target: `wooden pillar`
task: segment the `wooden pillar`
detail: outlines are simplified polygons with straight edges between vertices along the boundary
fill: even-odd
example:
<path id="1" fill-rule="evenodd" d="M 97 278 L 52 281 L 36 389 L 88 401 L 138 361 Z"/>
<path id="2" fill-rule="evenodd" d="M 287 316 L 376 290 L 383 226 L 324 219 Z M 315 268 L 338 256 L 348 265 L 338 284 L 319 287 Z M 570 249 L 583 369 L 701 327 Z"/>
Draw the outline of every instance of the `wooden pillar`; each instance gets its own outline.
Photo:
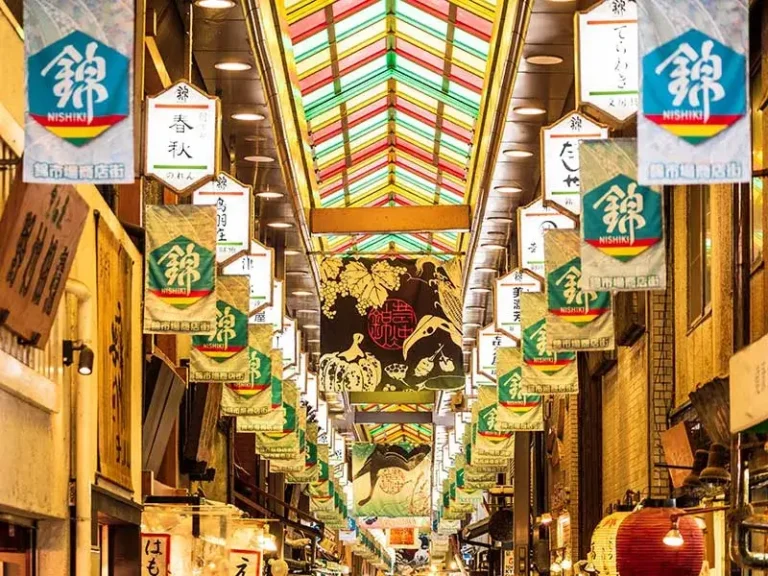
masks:
<path id="1" fill-rule="evenodd" d="M 531 478 L 531 432 L 518 432 L 515 436 L 514 483 L 514 535 L 515 575 L 520 576 L 528 576 L 530 572 L 529 552 L 530 548 L 530 500 Z"/>

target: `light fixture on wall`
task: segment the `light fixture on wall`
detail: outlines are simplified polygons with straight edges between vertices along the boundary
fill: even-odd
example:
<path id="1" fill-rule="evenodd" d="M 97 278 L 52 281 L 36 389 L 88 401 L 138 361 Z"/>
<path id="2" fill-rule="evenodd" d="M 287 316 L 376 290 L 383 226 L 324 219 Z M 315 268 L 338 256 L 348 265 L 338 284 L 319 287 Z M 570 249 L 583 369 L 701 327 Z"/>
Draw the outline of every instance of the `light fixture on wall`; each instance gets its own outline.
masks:
<path id="1" fill-rule="evenodd" d="M 65 366 L 71 366 L 74 362 L 74 355 L 75 351 L 79 352 L 78 365 L 78 372 L 82 375 L 92 375 L 94 360 L 94 352 L 85 344 L 81 341 L 63 340 L 63 346 L 62 361 Z"/>
<path id="2" fill-rule="evenodd" d="M 666 546 L 673 547 L 680 547 L 684 544 L 684 540 L 682 535 L 678 527 L 678 522 L 675 518 L 672 523 L 672 527 L 663 538 L 663 542 Z"/>

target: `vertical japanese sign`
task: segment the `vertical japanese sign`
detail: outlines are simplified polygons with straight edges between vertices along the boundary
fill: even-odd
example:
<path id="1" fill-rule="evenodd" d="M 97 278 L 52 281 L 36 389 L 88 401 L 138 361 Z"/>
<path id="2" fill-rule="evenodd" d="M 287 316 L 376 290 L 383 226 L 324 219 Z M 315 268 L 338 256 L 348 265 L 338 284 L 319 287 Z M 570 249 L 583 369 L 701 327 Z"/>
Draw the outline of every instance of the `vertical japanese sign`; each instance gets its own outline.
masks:
<path id="1" fill-rule="evenodd" d="M 286 379 L 295 374 L 295 370 L 289 370 L 297 365 L 298 361 L 299 343 L 298 321 L 285 315 L 282 322 L 282 330 L 274 335 L 273 344 L 273 348 L 280 349 L 283 355 L 283 369 L 286 374 Z"/>
<path id="2" fill-rule="evenodd" d="M 46 345 L 75 255 L 80 237 L 89 213 L 89 207 L 72 186 L 57 186 L 23 183 L 20 171 L 16 178 L 0 219 L 0 241 L 3 247 L 0 253 L 0 323 L 32 345 L 42 349 Z"/>
<path id="3" fill-rule="evenodd" d="M 213 205 L 217 206 L 216 239 L 217 252 L 216 257 L 217 262 L 223 262 L 240 252 L 248 250 L 251 239 L 252 220 L 251 215 L 251 188 L 225 173 L 220 173 L 210 182 L 204 185 L 193 192 L 193 205 Z"/>
<path id="4" fill-rule="evenodd" d="M 576 58 L 577 106 L 587 105 L 607 116 L 617 124 L 621 124 L 637 113 L 639 95 L 637 2 L 630 0 L 603 0 L 585 12 L 576 12 Z"/>
<path id="5" fill-rule="evenodd" d="M 638 118 L 638 181 L 645 185 L 658 185 L 749 182 L 751 175 L 751 145 L 748 106 L 748 0 L 705 0 L 701 1 L 654 0 L 638 3 L 640 78 L 640 112 Z"/>
<path id="6" fill-rule="evenodd" d="M 99 405 L 98 448 L 99 473 L 104 477 L 129 490 L 133 490 L 131 474 L 131 394 L 132 388 L 131 367 L 133 354 L 131 324 L 132 309 L 131 292 L 133 284 L 133 261 L 101 217 L 97 222 L 97 319 L 101 328 L 98 332 L 99 369 L 98 374 Z"/>
<path id="7" fill-rule="evenodd" d="M 543 195 L 545 204 L 571 215 L 579 215 L 581 210 L 580 201 L 580 171 L 579 142 L 583 140 L 608 138 L 608 128 L 577 112 L 571 112 L 553 124 L 541 130 L 542 165 Z"/>
<path id="8" fill-rule="evenodd" d="M 541 292 L 543 288 L 543 278 L 523 268 L 516 268 L 495 281 L 495 303 L 494 307 L 495 323 L 495 329 L 510 338 L 518 344 L 521 336 L 520 329 L 520 293 L 525 292 Z"/>
<path id="9" fill-rule="evenodd" d="M 547 259 L 546 291 L 547 299 L 547 348 L 554 351 L 583 350 L 609 350 L 614 348 L 614 332 L 611 294 L 606 291 L 596 291 L 582 287 L 582 267 L 580 253 L 579 232 L 552 230 L 545 235 L 545 251 Z"/>
<path id="10" fill-rule="evenodd" d="M 551 229 L 574 229 L 577 223 L 576 219 L 562 214 L 553 208 L 544 205 L 542 199 L 538 199 L 526 206 L 518 209 L 518 251 L 521 267 L 532 272 L 543 279 L 545 272 L 544 239 L 544 233 Z"/>
<path id="11" fill-rule="evenodd" d="M 505 347 L 498 350 L 497 357 L 498 392 L 498 428 L 503 431 L 544 431 L 544 423 L 542 397 L 536 394 L 528 394 L 522 391 L 522 349 Z"/>
<path id="12" fill-rule="evenodd" d="M 24 27 L 27 91 L 25 129 L 24 181 L 39 183 L 82 183 L 105 184 L 133 183 L 134 179 L 134 143 L 133 100 L 134 4 L 129 2 L 104 2 L 100 0 L 62 0 L 52 3 L 41 0 L 24 1 Z"/>
<path id="13" fill-rule="evenodd" d="M 256 324 L 268 324 L 272 326 L 274 331 L 278 332 L 282 330 L 282 323 L 285 312 L 285 285 L 283 280 L 276 279 L 272 279 L 272 303 L 262 307 L 257 313 L 252 315 L 249 321 Z"/>
<path id="14" fill-rule="evenodd" d="M 262 552 L 257 550 L 231 549 L 229 555 L 229 576 L 262 576 Z"/>
<path id="15" fill-rule="evenodd" d="M 182 81 L 175 84 L 156 96 L 146 98 L 145 158 L 144 163 L 145 175 L 154 178 L 176 193 L 186 194 L 201 184 L 213 179 L 218 170 L 220 131 L 220 104 L 218 98 L 209 96 L 192 85 Z"/>
<path id="16" fill-rule="evenodd" d="M 545 294 L 535 293 L 523 293 L 521 297 L 522 341 L 522 380 L 521 391 L 530 394 L 569 394 L 578 392 L 577 360 L 575 352 L 554 352 L 549 350 L 547 344 L 547 298 Z"/>
<path id="17" fill-rule="evenodd" d="M 193 336 L 190 357 L 189 380 L 195 382 L 209 382 L 248 383 L 250 378 L 248 345 L 249 341 L 248 324 L 248 278 L 244 276 L 220 276 L 216 283 L 215 295 L 216 303 L 216 320 L 213 329 L 208 333 Z"/>
<path id="18" fill-rule="evenodd" d="M 581 144 L 580 153 L 585 163 L 582 172 L 582 215 L 581 236 L 582 286 L 593 289 L 624 291 L 664 289 L 666 285 L 666 263 L 663 218 L 663 196 L 660 189 L 643 186 L 637 183 L 636 139 L 611 139 L 599 141 L 586 141 Z"/>
<path id="19" fill-rule="evenodd" d="M 217 316 L 216 303 L 214 292 L 216 281 L 215 250 L 215 230 L 216 208 L 212 206 L 172 205 L 165 206 L 147 205 L 145 215 L 146 243 L 144 329 L 145 333 L 173 333 L 206 334 L 214 330 Z"/>
<path id="20" fill-rule="evenodd" d="M 253 415 L 265 414 L 280 407 L 282 403 L 281 382 L 272 376 L 272 353 L 271 349 L 272 337 L 271 327 L 266 325 L 248 325 L 248 351 L 249 379 L 248 383 L 232 383 L 226 384 L 223 390 L 221 408 L 222 414 L 230 416 Z"/>
<path id="21" fill-rule="evenodd" d="M 141 536 L 142 541 L 141 546 L 141 572 L 142 576 L 170 576 L 171 546 L 171 536 L 168 534 L 146 533 L 142 533 Z"/>
<path id="22" fill-rule="evenodd" d="M 257 313 L 272 302 L 275 257 L 273 249 L 264 245 L 257 241 L 251 239 L 250 246 L 250 253 L 239 254 L 224 262 L 222 266 L 222 273 L 226 275 L 248 275 L 250 288 L 249 323 L 255 324 Z"/>
<path id="23" fill-rule="evenodd" d="M 496 383 L 496 376 L 497 352 L 500 347 L 513 347 L 517 345 L 517 342 L 505 334 L 497 330 L 494 324 L 489 324 L 478 331 L 477 336 L 478 364 L 478 371 L 492 382 Z"/>
<path id="24" fill-rule="evenodd" d="M 514 458 L 514 434 L 500 430 L 498 417 L 499 411 L 497 387 L 493 386 L 479 387 L 477 401 L 472 410 L 476 413 L 476 430 L 474 448 L 474 454 L 502 458 Z"/>

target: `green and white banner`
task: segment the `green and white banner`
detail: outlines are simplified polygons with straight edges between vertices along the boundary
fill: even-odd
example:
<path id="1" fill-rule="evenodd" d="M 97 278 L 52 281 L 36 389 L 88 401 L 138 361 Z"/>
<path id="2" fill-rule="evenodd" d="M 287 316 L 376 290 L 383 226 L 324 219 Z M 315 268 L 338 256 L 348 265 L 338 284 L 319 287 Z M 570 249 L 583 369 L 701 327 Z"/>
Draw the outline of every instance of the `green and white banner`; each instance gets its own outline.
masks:
<path id="1" fill-rule="evenodd" d="M 279 472 L 283 473 L 290 472 L 298 472 L 303 471 L 305 465 L 307 444 L 306 439 L 307 411 L 305 407 L 301 406 L 298 410 L 298 423 L 297 428 L 293 433 L 298 439 L 298 449 L 294 457 L 287 457 L 287 454 L 278 450 L 274 455 L 264 454 L 264 456 L 270 460 L 269 468 L 270 472 Z"/>
<path id="2" fill-rule="evenodd" d="M 190 353 L 189 380 L 195 382 L 211 382 L 248 383 L 250 376 L 248 346 L 249 335 L 248 330 L 249 280 L 247 276 L 221 276 L 217 279 L 215 292 L 216 302 L 216 322 L 213 330 L 205 335 L 193 335 Z"/>
<path id="3" fill-rule="evenodd" d="M 566 351 L 552 352 L 548 349 L 547 340 L 548 323 L 546 317 L 547 312 L 546 295 L 537 293 L 522 293 L 521 298 L 522 345 L 522 370 L 521 391 L 528 394 L 569 394 L 578 392 L 577 358 L 575 353 Z"/>
<path id="4" fill-rule="evenodd" d="M 157 333 L 208 334 L 215 329 L 217 316 L 215 291 L 217 276 L 215 263 L 217 210 L 215 206 L 171 205 L 147 205 L 145 209 L 145 231 L 146 229 L 144 332 L 150 334 Z"/>
<path id="5" fill-rule="evenodd" d="M 476 432 L 474 440 L 474 454 L 510 459 L 514 457 L 514 434 L 510 432 L 503 432 L 498 425 L 499 406 L 497 400 L 497 386 L 481 386 L 478 390 L 478 398 L 473 407 L 473 419 L 476 423 Z"/>
<path id="6" fill-rule="evenodd" d="M 637 181 L 637 141 L 633 138 L 604 140 L 582 141 L 580 145 L 582 210 L 581 231 L 582 285 L 594 290 L 631 291 L 646 290 L 662 290 L 666 288 L 666 263 L 663 212 L 663 195 L 660 188 L 639 185 Z"/>
<path id="7" fill-rule="evenodd" d="M 315 481 L 319 478 L 320 472 L 318 461 L 318 424 L 314 422 L 307 423 L 306 440 L 306 449 L 302 470 L 289 472 L 285 476 L 286 483 L 307 483 Z"/>
<path id="8" fill-rule="evenodd" d="M 582 277 L 579 232 L 571 230 L 549 230 L 544 235 L 546 263 L 547 327 L 547 346 L 549 350 L 559 351 L 609 350 L 615 348 L 613 315 L 611 293 L 603 291 L 585 290 L 582 285 Z"/>
<path id="9" fill-rule="evenodd" d="M 260 325 L 248 324 L 248 346 L 249 382 L 241 384 L 226 384 L 223 391 L 221 409 L 222 415 L 231 416 L 262 415 L 282 406 L 282 391 L 280 379 L 275 378 L 273 384 L 272 357 L 272 327 L 268 325 Z"/>
<path id="10" fill-rule="evenodd" d="M 465 430 L 463 443 L 466 462 L 465 470 L 470 469 L 475 473 L 480 474 L 497 474 L 506 470 L 508 462 L 495 456 L 488 456 L 481 453 L 476 453 L 474 447 L 477 424 L 475 422 L 466 427 Z"/>
<path id="11" fill-rule="evenodd" d="M 542 397 L 536 394 L 528 394 L 522 391 L 522 352 L 520 348 L 504 347 L 497 350 L 498 406 L 497 427 L 503 431 L 544 431 L 544 425 Z"/>
<path id="12" fill-rule="evenodd" d="M 468 490 L 485 490 L 497 485 L 497 474 L 493 472 L 478 472 L 473 467 L 466 463 L 466 457 L 462 454 L 457 454 L 454 459 L 454 465 L 456 468 L 456 477 L 457 487 Z"/>
<path id="13" fill-rule="evenodd" d="M 300 446 L 298 433 L 300 413 L 299 406 L 299 395 L 295 383 L 286 380 L 283 384 L 283 424 L 280 432 L 256 432 L 256 452 L 267 458 L 275 458 L 292 459 L 298 456 Z"/>
<path id="14" fill-rule="evenodd" d="M 284 409 L 284 393 L 282 365 L 282 352 L 272 349 L 269 354 L 269 386 L 260 392 L 258 398 L 254 397 L 253 404 L 260 413 L 255 415 L 237 415 L 237 432 L 280 432 L 283 428 L 285 414 Z M 264 373 L 260 373 L 257 380 L 263 384 L 266 372 L 266 367 Z M 271 345 L 271 326 L 263 324 L 270 332 L 269 340 Z M 262 342 L 259 349 L 262 354 L 266 347 Z M 260 333 L 259 338 L 266 338 L 265 333 Z M 263 412 L 261 408 L 269 406 L 268 411 Z M 259 362 L 261 367 L 261 358 Z"/>

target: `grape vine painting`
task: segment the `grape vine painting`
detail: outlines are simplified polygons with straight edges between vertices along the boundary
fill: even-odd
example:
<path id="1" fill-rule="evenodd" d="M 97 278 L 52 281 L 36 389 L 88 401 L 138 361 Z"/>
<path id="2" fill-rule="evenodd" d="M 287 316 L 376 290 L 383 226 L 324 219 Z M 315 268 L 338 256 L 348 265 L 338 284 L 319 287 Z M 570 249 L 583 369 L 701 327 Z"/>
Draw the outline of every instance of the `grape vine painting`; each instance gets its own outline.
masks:
<path id="1" fill-rule="evenodd" d="M 325 259 L 320 265 L 322 314 L 321 356 L 318 369 L 320 388 L 326 391 L 353 391 L 452 390 L 464 387 L 462 346 L 461 259 L 443 261 L 430 256 L 417 260 L 332 258 Z"/>

